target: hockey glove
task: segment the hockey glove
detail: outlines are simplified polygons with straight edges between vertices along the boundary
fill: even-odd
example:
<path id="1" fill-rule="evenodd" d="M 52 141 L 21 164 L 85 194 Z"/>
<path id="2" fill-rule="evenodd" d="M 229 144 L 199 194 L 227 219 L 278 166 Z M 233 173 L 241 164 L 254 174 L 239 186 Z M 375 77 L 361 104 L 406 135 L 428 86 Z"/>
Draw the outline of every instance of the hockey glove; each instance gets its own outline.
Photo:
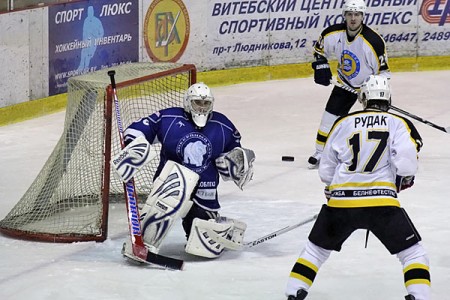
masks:
<path id="1" fill-rule="evenodd" d="M 414 184 L 414 182 L 415 176 L 401 176 L 397 175 L 396 178 L 396 182 L 397 192 L 399 192 L 408 188 L 412 187 Z"/>
<path id="2" fill-rule="evenodd" d="M 332 78 L 332 74 L 327 59 L 324 57 L 318 57 L 315 62 L 312 63 L 312 67 L 314 71 L 314 79 L 315 83 L 326 86 L 330 85 L 330 81 Z"/>
<path id="3" fill-rule="evenodd" d="M 126 183 L 141 169 L 156 157 L 157 157 L 158 153 L 153 149 L 144 136 L 140 136 L 131 142 L 117 154 L 111 159 L 111 164 L 112 168 L 115 172 L 116 177 Z"/>
<path id="4" fill-rule="evenodd" d="M 331 193 L 328 186 L 325 186 L 324 190 L 324 194 L 328 202 L 329 199 L 330 201 Z"/>
<path id="5" fill-rule="evenodd" d="M 255 154 L 253 150 L 248 149 L 239 147 L 235 147 L 234 149 L 228 152 L 223 154 L 216 159 L 215 162 L 218 171 L 220 175 L 224 181 L 233 180 L 238 187 L 242 190 L 245 185 L 252 179 L 253 173 L 253 163 L 255 159 Z"/>

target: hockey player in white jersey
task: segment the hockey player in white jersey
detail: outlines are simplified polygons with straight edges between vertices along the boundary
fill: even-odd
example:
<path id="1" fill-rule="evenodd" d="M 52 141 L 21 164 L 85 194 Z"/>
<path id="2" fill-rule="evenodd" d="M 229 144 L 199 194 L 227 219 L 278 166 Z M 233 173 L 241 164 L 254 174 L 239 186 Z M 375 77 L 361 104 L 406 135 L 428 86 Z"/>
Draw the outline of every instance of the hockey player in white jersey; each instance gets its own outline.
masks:
<path id="1" fill-rule="evenodd" d="M 344 23 L 332 25 L 323 30 L 314 47 L 314 55 L 315 61 L 311 64 L 314 71 L 314 79 L 315 83 L 326 86 L 330 85 L 332 74 L 328 63 L 328 59 L 337 59 L 337 81 L 341 84 L 355 89 L 359 89 L 364 80 L 370 76 L 380 74 L 390 79 L 386 49 L 384 41 L 380 35 L 362 22 L 367 8 L 364 0 L 347 0 L 344 5 L 343 10 Z M 347 114 L 357 100 L 357 95 L 336 86 L 334 87 L 325 107 L 317 134 L 315 146 L 315 152 L 308 160 L 309 168 L 318 168 L 322 151 L 330 129 L 336 119 Z"/>
<path id="2" fill-rule="evenodd" d="M 326 186 L 325 193 L 328 203 L 323 206 L 311 231 L 305 247 L 293 267 L 288 280 L 286 291 L 289 300 L 301 300 L 305 298 L 309 289 L 313 282 L 320 267 L 328 258 L 332 251 L 340 251 L 343 243 L 357 229 L 364 229 L 373 233 L 383 244 L 392 255 L 396 255 L 403 267 L 404 281 L 408 294 L 404 299 L 411 300 L 430 300 L 430 283 L 429 260 L 426 252 L 420 243 L 421 238 L 407 214 L 401 206 L 397 197 L 399 192 L 412 186 L 418 166 L 418 153 L 422 145 L 421 137 L 411 122 L 404 118 L 387 112 L 391 101 L 389 82 L 384 76 L 372 75 L 362 85 L 360 95 L 364 110 L 352 113 L 337 120 L 333 125 L 326 143 L 319 168 L 319 176 Z"/>

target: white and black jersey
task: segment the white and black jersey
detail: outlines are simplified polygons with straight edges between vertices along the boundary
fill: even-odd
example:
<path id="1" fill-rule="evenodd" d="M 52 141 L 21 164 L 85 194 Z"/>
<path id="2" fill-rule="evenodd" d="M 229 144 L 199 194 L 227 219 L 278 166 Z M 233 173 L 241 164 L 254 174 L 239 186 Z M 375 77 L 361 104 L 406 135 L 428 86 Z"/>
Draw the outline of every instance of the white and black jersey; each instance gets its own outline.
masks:
<path id="1" fill-rule="evenodd" d="M 322 181 L 330 188 L 331 196 L 327 206 L 345 208 L 383 206 L 400 206 L 397 197 L 395 181 L 396 175 L 403 176 L 415 175 L 418 165 L 418 152 L 422 143 L 420 135 L 410 121 L 402 117 L 386 112 L 371 110 L 353 112 L 336 120 L 327 139 L 319 167 L 319 174 Z"/>
<path id="2" fill-rule="evenodd" d="M 335 58 L 338 62 L 337 72 L 339 81 L 354 88 L 359 88 L 366 79 L 371 75 L 376 75 L 381 74 L 390 79 L 390 73 L 386 51 L 385 43 L 381 36 L 369 27 L 363 24 L 359 33 L 353 38 L 348 36 L 346 30 L 346 23 L 328 26 L 321 34 L 314 47 L 315 54 L 330 59 Z"/>

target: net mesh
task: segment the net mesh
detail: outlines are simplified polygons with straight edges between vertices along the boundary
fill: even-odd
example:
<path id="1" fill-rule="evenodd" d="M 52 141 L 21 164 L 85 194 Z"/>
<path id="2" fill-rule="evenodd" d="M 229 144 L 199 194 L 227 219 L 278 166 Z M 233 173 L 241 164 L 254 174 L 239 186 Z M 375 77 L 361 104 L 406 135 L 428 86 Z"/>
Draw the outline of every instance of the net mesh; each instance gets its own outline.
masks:
<path id="1" fill-rule="evenodd" d="M 0 229 L 3 233 L 36 240 L 47 240 L 67 242 L 82 240 L 105 240 L 107 233 L 107 202 L 124 200 L 122 182 L 111 176 L 108 195 L 102 198 L 104 192 L 108 190 L 104 188 L 104 178 L 109 178 L 109 174 L 105 174 L 104 169 L 110 172 L 108 146 L 108 132 L 111 133 L 112 156 L 120 151 L 120 142 L 115 111 L 108 112 L 105 99 L 110 79 L 107 74 L 108 69 L 99 71 L 80 76 L 70 78 L 68 82 L 68 99 L 63 134 L 38 176 L 20 200 L 0 223 Z M 183 96 L 188 87 L 195 81 L 195 67 L 191 65 L 184 65 L 173 63 L 134 63 L 115 67 L 118 97 L 122 124 L 125 129 L 131 122 L 161 109 L 174 106 L 182 106 Z M 160 159 L 155 159 L 135 176 L 135 182 L 138 199 L 145 200 L 152 186 L 153 176 Z M 112 128 L 108 126 L 108 118 L 112 118 Z M 159 152 L 160 145 L 156 144 L 156 148 Z"/>

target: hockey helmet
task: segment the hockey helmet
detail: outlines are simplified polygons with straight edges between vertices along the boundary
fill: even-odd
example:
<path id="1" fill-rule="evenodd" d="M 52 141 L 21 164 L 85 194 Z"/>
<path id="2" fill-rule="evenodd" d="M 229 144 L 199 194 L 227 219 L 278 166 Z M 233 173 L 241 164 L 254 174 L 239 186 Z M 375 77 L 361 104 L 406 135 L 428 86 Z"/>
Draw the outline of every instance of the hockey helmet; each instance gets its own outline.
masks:
<path id="1" fill-rule="evenodd" d="M 345 14 L 347 11 L 356 12 L 361 12 L 363 15 L 364 17 L 367 7 L 364 1 L 365 0 L 347 0 L 344 5 L 343 7 L 342 14 L 345 18 Z"/>
<path id="2" fill-rule="evenodd" d="M 360 93 L 359 97 L 364 108 L 365 109 L 369 107 L 377 106 L 376 108 L 387 111 L 391 103 L 391 90 L 390 86 L 389 81 L 385 76 L 379 75 L 370 75 L 363 83 L 360 89 Z"/>
<path id="3" fill-rule="evenodd" d="M 189 87 L 184 96 L 184 110 L 193 117 L 192 119 L 196 125 L 200 127 L 204 127 L 208 120 L 213 109 L 214 98 L 210 89 L 207 85 L 202 82 L 193 84 Z"/>

